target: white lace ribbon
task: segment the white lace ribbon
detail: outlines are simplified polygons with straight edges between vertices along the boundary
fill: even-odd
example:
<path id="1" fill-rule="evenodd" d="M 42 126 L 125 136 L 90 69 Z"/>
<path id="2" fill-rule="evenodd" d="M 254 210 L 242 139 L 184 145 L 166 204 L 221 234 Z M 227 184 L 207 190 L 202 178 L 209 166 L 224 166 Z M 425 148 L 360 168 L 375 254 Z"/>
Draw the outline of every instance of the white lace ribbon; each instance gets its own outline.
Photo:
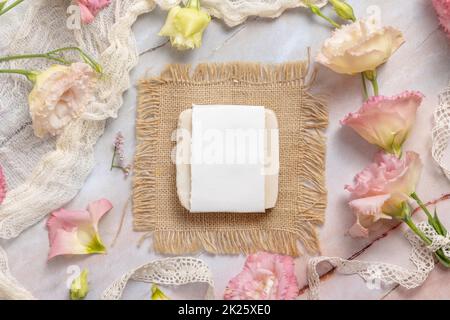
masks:
<path id="1" fill-rule="evenodd" d="M 214 285 L 211 271 L 206 263 L 202 260 L 190 257 L 177 257 L 157 260 L 143 265 L 126 273 L 120 278 L 113 282 L 103 293 L 101 297 L 102 300 L 119 300 L 122 296 L 124 290 L 129 280 L 131 280 L 162 285 L 173 285 L 177 286 L 194 283 L 205 283 L 209 285 L 204 299 L 214 300 Z"/>
<path id="2" fill-rule="evenodd" d="M 416 270 L 410 270 L 406 268 L 392 264 L 376 262 L 369 262 L 354 260 L 347 260 L 336 257 L 316 257 L 309 260 L 308 265 L 308 280 L 309 286 L 308 299 L 315 300 L 319 299 L 319 294 L 320 278 L 316 267 L 323 262 L 327 262 L 336 267 L 337 271 L 343 274 L 350 275 L 356 274 L 363 278 L 366 282 L 371 282 L 378 281 L 387 285 L 397 284 L 407 289 L 415 288 L 423 284 L 435 265 L 433 253 L 439 249 L 443 249 L 445 255 L 450 258 L 450 238 L 439 235 L 436 232 L 427 222 L 421 222 L 418 227 L 432 242 L 431 246 L 427 246 L 411 231 L 405 234 L 412 247 L 412 251 L 409 258 L 416 267 Z"/>
<path id="3" fill-rule="evenodd" d="M 450 85 L 440 96 L 439 101 L 439 105 L 434 114 L 434 118 L 435 122 L 432 132 L 432 153 L 433 157 L 442 169 L 449 180 L 450 178 L 449 156 L 446 157 L 446 151 L 449 145 L 450 137 Z"/>
<path id="4" fill-rule="evenodd" d="M 4 299 L 9 300 L 33 300 L 35 299 L 32 294 L 22 287 L 17 281 L 11 274 L 9 270 L 7 256 L 4 250 L 0 246 L 0 300 Z"/>

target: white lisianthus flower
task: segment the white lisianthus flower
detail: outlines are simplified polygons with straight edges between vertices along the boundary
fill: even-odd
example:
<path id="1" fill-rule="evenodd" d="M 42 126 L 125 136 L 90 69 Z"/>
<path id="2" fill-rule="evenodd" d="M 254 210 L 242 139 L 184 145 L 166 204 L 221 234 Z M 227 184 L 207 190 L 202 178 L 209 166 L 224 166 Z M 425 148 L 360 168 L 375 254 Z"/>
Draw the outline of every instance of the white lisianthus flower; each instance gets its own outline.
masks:
<path id="1" fill-rule="evenodd" d="M 360 20 L 335 30 L 331 38 L 326 41 L 320 51 L 316 59 L 320 63 L 338 73 L 351 75 L 368 71 L 376 70 L 377 67 L 385 63 L 400 47 L 405 41 L 401 32 L 393 27 L 388 26 L 384 27 L 372 20 Z"/>
<path id="2" fill-rule="evenodd" d="M 35 83 L 33 88 L 29 96 L 29 103 L 30 113 L 32 118 L 35 135 L 41 138 L 49 134 L 54 136 L 60 134 L 63 128 L 83 113 L 86 107 L 94 98 L 94 91 L 96 75 L 90 66 L 84 63 L 74 63 L 69 66 L 59 65 L 55 65 L 44 71 L 36 75 L 34 79 Z"/>

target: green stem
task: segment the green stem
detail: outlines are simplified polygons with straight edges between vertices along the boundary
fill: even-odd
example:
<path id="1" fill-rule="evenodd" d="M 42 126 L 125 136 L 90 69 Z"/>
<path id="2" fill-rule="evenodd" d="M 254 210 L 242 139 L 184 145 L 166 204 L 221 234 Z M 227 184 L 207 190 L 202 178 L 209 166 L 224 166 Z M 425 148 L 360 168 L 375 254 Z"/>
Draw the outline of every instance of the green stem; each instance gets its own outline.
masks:
<path id="1" fill-rule="evenodd" d="M 17 74 L 25 76 L 29 80 L 32 82 L 35 82 L 37 74 L 36 72 L 32 71 L 25 70 L 21 69 L 0 69 L 0 73 L 7 74 Z"/>
<path id="2" fill-rule="evenodd" d="M 52 55 L 46 54 L 27 54 L 23 55 L 15 55 L 3 57 L 0 57 L 0 62 L 4 62 L 8 61 L 24 59 L 41 58 L 55 61 L 66 65 L 70 64 L 69 62 L 61 58 L 55 57 L 50 56 Z"/>
<path id="3" fill-rule="evenodd" d="M 102 73 L 102 67 L 92 58 L 82 50 L 80 48 L 76 47 L 63 47 L 65 48 L 61 48 L 48 52 L 47 54 L 51 55 L 67 51 L 77 51 L 86 63 L 90 65 L 96 72 L 101 73 Z"/>
<path id="4" fill-rule="evenodd" d="M 375 68 L 375 70 L 363 72 L 365 78 L 370 81 L 373 87 L 374 95 L 377 96 L 379 95 L 379 87 L 377 79 L 377 71 Z"/>
<path id="5" fill-rule="evenodd" d="M 328 22 L 334 27 L 336 28 L 340 28 L 342 26 L 340 25 L 332 19 L 323 14 L 319 7 L 315 6 L 316 5 L 309 4 L 309 9 L 310 7 L 311 12 L 327 21 Z"/>
<path id="6" fill-rule="evenodd" d="M 372 84 L 374 92 L 374 95 L 377 96 L 379 95 L 379 87 L 378 83 L 377 78 L 372 79 L 374 80 L 370 80 Z"/>
<path id="7" fill-rule="evenodd" d="M 60 48 L 46 53 L 38 54 L 33 54 L 15 55 L 3 57 L 0 58 L 0 62 L 4 62 L 9 61 L 23 59 L 42 58 L 58 62 L 65 65 L 69 65 L 70 62 L 58 55 L 63 52 L 70 51 L 74 51 L 78 52 L 82 59 L 94 69 L 97 73 L 102 73 L 102 69 L 100 65 L 92 58 L 79 48 L 77 47 L 66 47 Z"/>
<path id="8" fill-rule="evenodd" d="M 2 10 L 0 12 L 0 16 L 11 10 L 15 7 L 17 6 L 24 1 L 26 0 L 18 0 L 16 1 L 12 4 L 8 6 Z"/>
<path id="9" fill-rule="evenodd" d="M 432 244 L 431 240 L 427 238 L 425 234 L 416 226 L 412 219 L 410 215 L 408 215 L 403 219 L 404 221 L 416 235 L 426 243 L 426 245 L 430 245 Z"/>
<path id="10" fill-rule="evenodd" d="M 200 0 L 189 0 L 187 4 L 186 3 L 186 8 L 195 8 L 200 9 Z"/>
<path id="11" fill-rule="evenodd" d="M 415 224 L 412 219 L 410 215 L 407 215 L 403 220 L 416 235 L 428 246 L 432 244 L 432 242 Z M 437 258 L 441 264 L 445 266 L 446 268 L 450 268 L 450 260 L 445 254 L 442 249 L 440 249 L 435 252 L 434 253 Z"/>
<path id="12" fill-rule="evenodd" d="M 430 221 L 434 220 L 433 219 L 432 215 L 426 206 L 414 191 L 410 196 L 413 200 L 414 199 L 419 206 L 425 213 Z"/>
<path id="13" fill-rule="evenodd" d="M 361 75 L 363 87 L 364 100 L 367 101 L 369 97 L 368 92 L 368 90 L 365 75 L 364 77 L 364 73 L 361 73 Z"/>

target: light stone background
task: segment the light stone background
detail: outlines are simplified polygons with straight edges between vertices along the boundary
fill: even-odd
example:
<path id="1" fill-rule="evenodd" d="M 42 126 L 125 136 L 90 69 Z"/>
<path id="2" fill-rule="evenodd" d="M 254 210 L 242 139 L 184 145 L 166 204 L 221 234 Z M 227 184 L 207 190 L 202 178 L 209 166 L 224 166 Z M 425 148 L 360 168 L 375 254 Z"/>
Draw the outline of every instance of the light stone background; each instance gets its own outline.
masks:
<path id="1" fill-rule="evenodd" d="M 418 192 L 427 201 L 450 192 L 450 185 L 433 161 L 430 154 L 431 142 L 432 114 L 437 105 L 437 95 L 450 81 L 450 42 L 439 28 L 430 0 L 395 1 L 391 0 L 350 0 L 358 16 L 364 16 L 367 7 L 374 4 L 380 7 L 383 21 L 403 30 L 407 42 L 380 71 L 379 77 L 382 94 L 393 95 L 406 90 L 420 90 L 427 96 L 419 111 L 417 123 L 406 148 L 421 153 L 425 166 Z M 228 28 L 220 21 L 214 20 L 206 32 L 202 49 L 180 53 L 172 49 L 165 39 L 156 35 L 165 19 L 165 13 L 158 10 L 140 17 L 134 28 L 141 52 L 139 65 L 132 72 L 133 83 L 146 76 L 156 75 L 169 63 L 186 63 L 240 61 L 263 62 L 282 62 L 306 58 L 306 47 L 311 47 L 314 55 L 330 33 L 329 27 L 302 9 L 295 9 L 287 12 L 277 19 L 250 18 L 246 23 L 234 28 Z M 360 78 L 337 75 L 320 66 L 315 91 L 329 96 L 330 126 L 328 131 L 327 180 L 329 199 L 325 225 L 320 229 L 323 255 L 347 258 L 357 254 L 358 259 L 391 262 L 412 267 L 408 259 L 410 247 L 403 235 L 404 228 L 391 229 L 388 225 L 381 226 L 371 238 L 366 240 L 353 240 L 345 234 L 355 219 L 347 206 L 348 195 L 343 189 L 345 183 L 350 183 L 354 175 L 371 161 L 376 149 L 366 143 L 350 130 L 340 126 L 339 122 L 348 112 L 355 111 L 362 103 Z M 129 209 L 122 231 L 115 246 L 109 247 L 108 254 L 77 257 L 63 256 L 47 262 L 48 240 L 44 221 L 26 231 L 16 239 L 0 242 L 8 253 L 12 274 L 39 299 L 68 299 L 68 290 L 66 286 L 67 268 L 72 265 L 88 268 L 91 288 L 88 299 L 97 299 L 110 283 L 132 268 L 161 257 L 151 251 L 148 241 L 138 249 L 137 243 L 142 235 L 132 231 L 132 217 Z M 131 178 L 125 180 L 120 171 L 109 171 L 114 136 L 119 130 L 124 133 L 126 140 L 126 159 L 131 162 L 134 150 L 134 130 L 136 103 L 136 86 L 127 92 L 118 118 L 110 121 L 106 132 L 96 147 L 97 165 L 83 188 L 67 208 L 78 209 L 86 207 L 89 202 L 104 197 L 110 199 L 115 207 L 100 223 L 100 231 L 106 244 L 110 244 L 119 225 L 122 209 L 131 193 Z M 407 291 L 399 288 L 383 287 L 379 290 L 370 290 L 358 276 L 346 276 L 332 273 L 322 279 L 322 297 L 328 299 L 383 299 L 450 298 L 450 289 L 446 284 L 450 279 L 450 272 L 437 267 L 423 287 L 415 290 Z M 209 265 L 214 275 L 217 297 L 221 298 L 227 282 L 242 269 L 245 256 L 214 256 L 207 254 L 199 254 Z M 205 285 L 189 285 L 165 290 L 171 298 L 202 299 L 206 289 Z M 149 299 L 150 285 L 131 282 L 124 294 L 125 299 Z M 306 268 L 307 256 L 296 260 L 297 274 L 301 288 L 306 285 Z M 438 207 L 444 222 L 450 227 L 450 203 L 442 203 Z"/>

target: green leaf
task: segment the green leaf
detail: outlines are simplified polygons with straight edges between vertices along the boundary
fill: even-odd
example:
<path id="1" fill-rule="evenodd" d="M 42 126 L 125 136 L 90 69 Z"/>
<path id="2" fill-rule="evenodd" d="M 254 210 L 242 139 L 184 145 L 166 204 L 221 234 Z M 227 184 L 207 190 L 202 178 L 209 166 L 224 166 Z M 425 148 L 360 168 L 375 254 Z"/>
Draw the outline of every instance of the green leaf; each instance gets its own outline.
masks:
<path id="1" fill-rule="evenodd" d="M 0 1 L 0 13 L 6 5 L 7 4 L 7 0 L 3 0 L 5 1 Z"/>
<path id="2" fill-rule="evenodd" d="M 445 236 L 447 235 L 447 231 L 443 224 L 441 222 L 437 214 L 436 208 L 435 210 L 434 215 L 434 222 L 439 230 L 436 230 L 436 227 L 435 229 L 440 235 Z"/>
<path id="3" fill-rule="evenodd" d="M 435 256 L 443 266 L 450 269 L 450 262 L 449 258 L 446 257 L 441 249 L 434 253 Z"/>

